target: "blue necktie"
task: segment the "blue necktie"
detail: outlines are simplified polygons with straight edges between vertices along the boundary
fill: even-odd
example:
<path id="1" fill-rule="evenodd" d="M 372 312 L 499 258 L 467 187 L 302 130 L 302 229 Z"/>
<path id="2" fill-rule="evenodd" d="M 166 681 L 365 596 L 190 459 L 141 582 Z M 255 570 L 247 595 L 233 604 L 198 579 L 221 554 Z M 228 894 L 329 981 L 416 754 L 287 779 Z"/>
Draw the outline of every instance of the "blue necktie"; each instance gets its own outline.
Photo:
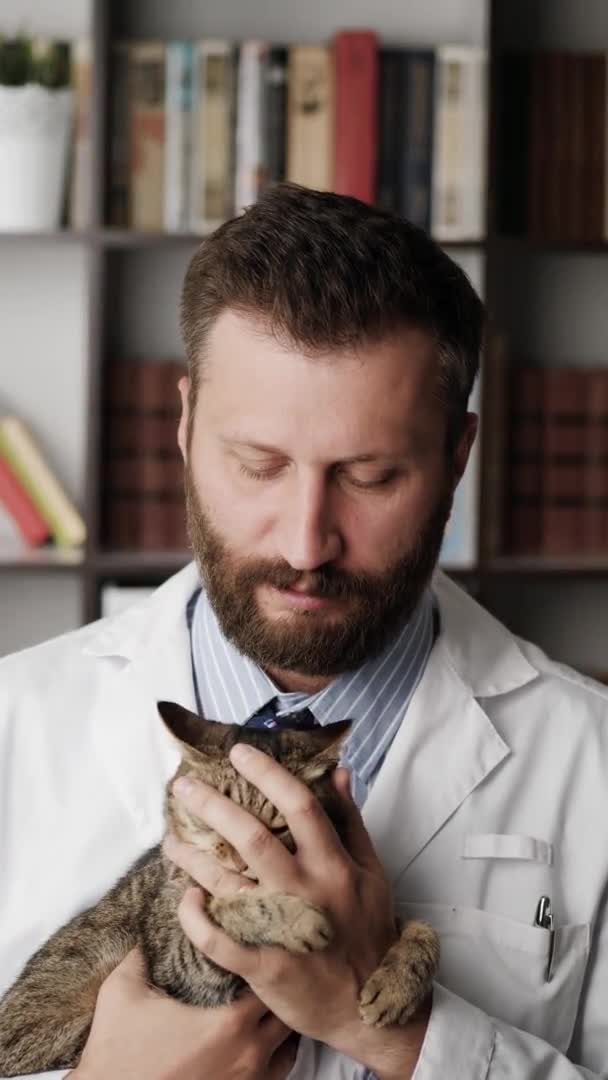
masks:
<path id="1" fill-rule="evenodd" d="M 278 716 L 276 711 L 278 700 L 276 696 L 259 709 L 247 722 L 245 726 L 254 728 L 270 730 L 275 729 L 288 729 L 311 730 L 316 723 L 313 713 L 307 708 Z"/>

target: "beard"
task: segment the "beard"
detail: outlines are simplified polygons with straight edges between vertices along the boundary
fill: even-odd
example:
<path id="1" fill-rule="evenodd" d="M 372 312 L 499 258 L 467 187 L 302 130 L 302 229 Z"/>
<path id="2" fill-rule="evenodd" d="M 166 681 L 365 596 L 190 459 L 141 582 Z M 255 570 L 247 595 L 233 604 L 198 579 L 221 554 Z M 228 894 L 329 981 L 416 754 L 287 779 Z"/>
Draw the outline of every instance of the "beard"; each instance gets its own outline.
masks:
<path id="1" fill-rule="evenodd" d="M 409 619 L 418 605 L 436 566 L 453 501 L 452 487 L 446 483 L 431 514 L 420 530 L 413 545 L 382 573 L 375 575 L 343 571 L 328 563 L 304 574 L 281 559 L 256 559 L 235 556 L 202 507 L 188 463 L 185 470 L 186 511 L 189 536 L 202 581 L 224 636 L 243 654 L 265 669 L 277 669 L 309 676 L 328 677 L 357 669 L 366 661 L 378 656 Z M 340 617 L 329 618 L 314 611 L 300 611 L 270 618 L 261 611 L 256 595 L 259 586 L 273 586 L 278 589 L 294 588 L 305 575 L 308 591 L 319 597 L 330 597 L 342 601 L 346 609 Z"/>

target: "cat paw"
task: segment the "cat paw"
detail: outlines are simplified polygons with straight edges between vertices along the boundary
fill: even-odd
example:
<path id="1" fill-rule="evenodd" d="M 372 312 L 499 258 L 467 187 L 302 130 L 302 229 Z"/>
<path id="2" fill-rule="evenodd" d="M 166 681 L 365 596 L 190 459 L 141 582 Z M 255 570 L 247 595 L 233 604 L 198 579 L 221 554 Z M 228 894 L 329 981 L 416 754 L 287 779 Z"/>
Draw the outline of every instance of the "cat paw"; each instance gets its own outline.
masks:
<path id="1" fill-rule="evenodd" d="M 252 889 L 228 898 L 209 898 L 207 910 L 212 919 L 236 942 L 253 945 L 276 945 L 294 953 L 304 953 L 325 949 L 333 937 L 331 925 L 323 912 L 300 898 L 286 894 L 268 894 Z"/>
<path id="2" fill-rule="evenodd" d="M 380 965 L 370 976 L 362 988 L 359 998 L 359 1014 L 364 1023 L 373 1026 L 384 1026 L 392 1024 L 404 1025 L 416 1012 L 430 993 L 439 960 L 439 940 L 432 926 L 419 922 L 411 922 L 402 929 L 401 937 L 388 951 Z"/>
<path id="3" fill-rule="evenodd" d="M 385 1026 L 393 1024 L 405 1024 L 413 1015 L 426 996 L 420 993 L 419 988 L 412 987 L 412 996 L 409 997 L 400 979 L 391 978 L 391 973 L 381 966 L 372 974 L 364 985 L 359 998 L 359 1014 L 364 1023 L 370 1026 Z"/>
<path id="4" fill-rule="evenodd" d="M 296 918 L 294 923 L 288 929 L 287 940 L 285 946 L 290 952 L 303 953 L 324 950 L 330 943 L 333 936 L 332 927 L 324 913 L 311 905 L 307 904 Z"/>

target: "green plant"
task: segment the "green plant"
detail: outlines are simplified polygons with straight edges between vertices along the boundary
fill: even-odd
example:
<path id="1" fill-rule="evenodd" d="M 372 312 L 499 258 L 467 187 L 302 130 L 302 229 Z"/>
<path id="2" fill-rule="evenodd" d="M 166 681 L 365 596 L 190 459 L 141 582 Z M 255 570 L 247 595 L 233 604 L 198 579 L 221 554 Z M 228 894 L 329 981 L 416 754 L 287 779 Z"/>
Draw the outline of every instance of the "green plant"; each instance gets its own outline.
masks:
<path id="1" fill-rule="evenodd" d="M 34 38 L 24 34 L 19 34 L 12 38 L 0 36 L 0 85 L 22 86 L 32 82 L 50 89 L 64 88 L 70 84 L 70 52 L 69 43 L 47 39 Z"/>

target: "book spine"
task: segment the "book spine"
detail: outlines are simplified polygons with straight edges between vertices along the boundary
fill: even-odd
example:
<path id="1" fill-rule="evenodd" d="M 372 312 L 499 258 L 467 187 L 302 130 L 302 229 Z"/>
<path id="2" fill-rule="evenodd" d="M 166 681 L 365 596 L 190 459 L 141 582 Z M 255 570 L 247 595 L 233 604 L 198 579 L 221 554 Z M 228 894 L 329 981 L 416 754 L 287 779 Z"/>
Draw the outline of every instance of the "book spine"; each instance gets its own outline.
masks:
<path id="1" fill-rule="evenodd" d="M 586 401 L 584 371 L 571 369 L 546 369 L 545 376 L 543 439 L 543 515 L 542 550 L 544 554 L 557 555 L 580 554 L 584 549 L 583 521 L 584 517 L 585 441 Z"/>
<path id="2" fill-rule="evenodd" d="M 218 226 L 230 215 L 234 204 L 233 175 L 234 167 L 233 138 L 235 99 L 235 74 L 234 49 L 228 41 L 205 41 L 200 44 L 200 95 L 198 103 L 198 149 L 199 183 L 197 194 L 197 215 L 194 225 L 196 231 L 206 232 Z"/>
<path id="3" fill-rule="evenodd" d="M 166 51 L 165 105 L 166 119 L 166 146 L 163 220 L 165 229 L 170 232 L 183 232 L 188 230 L 190 225 L 189 214 L 190 202 L 191 158 L 193 74 L 193 45 L 189 42 L 176 41 L 167 44 Z"/>
<path id="4" fill-rule="evenodd" d="M 367 203 L 373 203 L 375 198 L 376 157 L 377 151 L 378 42 L 376 34 L 371 31 L 341 31 L 334 38 L 335 98 L 334 187 L 337 193 L 354 196 Z"/>
<path id="5" fill-rule="evenodd" d="M 163 227 L 165 142 L 165 48 L 162 42 L 137 42 L 129 46 L 130 126 L 130 172 L 131 214 L 130 223 L 133 228 L 149 231 L 160 231 Z"/>
<path id="6" fill-rule="evenodd" d="M 509 552 L 516 554 L 534 554 L 539 552 L 541 547 L 542 523 L 541 510 L 543 470 L 542 464 L 544 372 L 541 368 L 517 368 L 512 374 L 509 415 L 509 458 L 507 530 Z"/>
<path id="7" fill-rule="evenodd" d="M 129 77 L 129 45 L 125 42 L 117 42 L 112 46 L 110 62 L 110 159 L 107 219 L 110 225 L 117 227 L 127 227 L 130 220 L 130 190 Z"/>
<path id="8" fill-rule="evenodd" d="M 586 64 L 585 84 L 587 88 L 586 99 L 586 106 L 588 117 L 588 136 L 586 140 L 586 155 L 588 162 L 587 179 L 582 197 L 583 203 L 587 210 L 586 221 L 587 225 L 583 239 L 591 243 L 596 243 L 604 237 L 604 218 L 608 187 L 608 168 L 607 164 L 608 142 L 607 126 L 608 116 L 606 54 L 592 54 L 583 59 Z"/>
<path id="9" fill-rule="evenodd" d="M 90 38 L 83 38 L 74 42 L 71 51 L 71 80 L 75 101 L 75 117 L 72 150 L 72 164 L 70 180 L 69 209 L 70 226 L 74 229 L 87 229 L 91 224 L 92 164 L 91 113 L 92 75 L 92 43 Z"/>
<path id="10" fill-rule="evenodd" d="M 297 45 L 289 48 L 288 80 L 287 180 L 318 190 L 331 190 L 334 185 L 334 135 L 335 87 L 333 55 L 328 46 Z"/>
<path id="11" fill-rule="evenodd" d="M 235 212 L 239 213 L 246 207 L 255 203 L 264 184 L 262 111 L 263 99 L 263 72 L 268 45 L 258 41 L 245 41 L 240 49 L 238 72 L 235 180 Z"/>
<path id="12" fill-rule="evenodd" d="M 412 222 L 428 231 L 431 224 L 430 200 L 431 196 L 434 99 L 434 51 L 410 52 L 406 59 L 406 78 L 405 100 L 406 120 L 403 144 L 405 151 L 403 173 L 403 216 Z"/>
<path id="13" fill-rule="evenodd" d="M 29 495 L 6 460 L 0 455 L 0 502 L 12 517 L 26 543 L 31 546 L 37 546 L 45 542 L 49 536 L 49 525 L 40 513 Z"/>
<path id="14" fill-rule="evenodd" d="M 268 49 L 263 68 L 263 156 L 265 164 L 266 179 L 269 184 L 284 181 L 286 174 L 287 103 L 287 86 L 288 52 L 286 48 L 281 46 L 275 46 Z"/>
<path id="15" fill-rule="evenodd" d="M 83 519 L 44 459 L 30 432 L 18 417 L 8 416 L 0 420 L 0 451 L 27 492 L 41 515 L 47 522 L 57 544 L 64 546 L 75 546 L 84 543 L 86 536 L 86 528 Z"/>
<path id="16" fill-rule="evenodd" d="M 497 119 L 497 195 L 496 199 L 498 227 L 500 232 L 506 235 L 526 235 L 529 230 L 529 190 L 531 135 L 531 102 L 532 56 L 527 53 L 515 53 L 506 55 L 497 61 L 499 85 L 497 96 L 499 112 Z"/>
<path id="17" fill-rule="evenodd" d="M 486 55 L 484 50 L 471 47 L 441 46 L 437 54 L 433 154 L 434 168 L 431 219 L 433 235 L 440 241 L 475 240 L 483 237 L 485 223 L 485 170 L 487 127 Z"/>
<path id="18" fill-rule="evenodd" d="M 548 63 L 546 54 L 538 53 L 532 57 L 531 77 L 530 126 L 530 166 L 528 182 L 528 216 L 530 236 L 536 240 L 543 240 L 546 235 L 547 179 L 551 183 L 546 162 L 548 150 L 548 132 L 546 126 L 546 115 L 548 99 Z"/>
<path id="19" fill-rule="evenodd" d="M 375 187 L 377 206 L 399 215 L 402 211 L 403 166 L 403 155 L 396 152 L 396 148 L 403 147 L 405 139 L 405 94 L 404 78 L 406 59 L 406 49 L 382 47 L 379 52 L 378 93 L 378 146 Z"/>
<path id="20" fill-rule="evenodd" d="M 587 372 L 586 381 L 585 467 L 584 490 L 584 516 L 583 525 L 584 547 L 587 552 L 595 554 L 608 554 L 608 369 L 599 369 Z"/>

